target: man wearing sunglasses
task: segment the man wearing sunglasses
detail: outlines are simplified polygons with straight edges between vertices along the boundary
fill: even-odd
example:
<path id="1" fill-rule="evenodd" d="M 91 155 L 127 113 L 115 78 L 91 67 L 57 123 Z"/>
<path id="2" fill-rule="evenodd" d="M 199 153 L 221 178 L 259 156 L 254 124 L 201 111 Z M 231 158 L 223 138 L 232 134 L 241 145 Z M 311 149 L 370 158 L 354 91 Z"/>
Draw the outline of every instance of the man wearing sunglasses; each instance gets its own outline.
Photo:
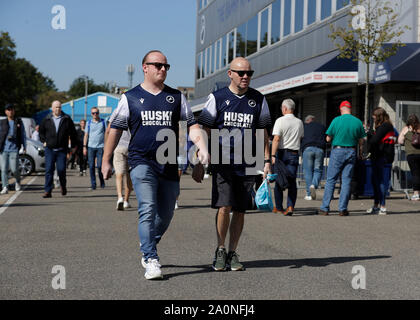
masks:
<path id="1" fill-rule="evenodd" d="M 102 169 L 105 179 L 110 178 L 112 171 L 110 160 L 112 154 L 124 130 L 130 130 L 131 138 L 128 150 L 128 159 L 131 180 L 138 200 L 138 210 L 139 216 L 138 229 L 142 254 L 141 264 L 146 270 L 145 279 L 162 279 L 162 273 L 156 246 L 169 226 L 174 212 L 176 199 L 179 194 L 179 182 L 177 158 L 177 152 L 173 156 L 174 162 L 162 163 L 158 156 L 158 150 L 165 142 L 158 138 L 163 131 L 172 133 L 179 142 L 179 121 L 186 121 L 191 139 L 195 142 L 200 150 L 199 158 L 202 163 L 208 163 L 208 155 L 206 142 L 201 134 L 200 127 L 196 123 L 192 112 L 183 94 L 178 90 L 172 89 L 164 84 L 170 66 L 162 52 L 154 50 L 146 54 L 142 62 L 142 68 L 144 75 L 144 82 L 123 94 L 117 108 L 111 117 L 112 119 L 108 137 L 105 144 Z"/>
<path id="2" fill-rule="evenodd" d="M 99 110 L 97 107 L 93 107 L 91 110 L 92 119 L 87 122 L 87 128 L 85 132 L 83 147 L 83 153 L 85 157 L 87 155 L 90 174 L 91 182 L 91 190 L 95 190 L 97 185 L 96 185 L 95 162 L 96 158 L 96 165 L 98 170 L 98 174 L 101 188 L 105 188 L 105 183 L 102 172 L 102 160 L 104 148 L 104 136 L 105 138 L 106 125 L 104 120 L 100 118 L 99 114 Z"/>
<path id="3" fill-rule="evenodd" d="M 212 267 L 216 271 L 224 271 L 228 269 L 235 271 L 244 270 L 244 266 L 240 263 L 236 250 L 244 224 L 244 213 L 252 207 L 251 191 L 255 183 L 256 170 L 251 176 L 246 174 L 246 169 L 253 166 L 244 162 L 244 137 L 247 130 L 251 130 L 253 151 L 256 147 L 256 129 L 264 129 L 264 178 L 271 171 L 267 130 L 271 125 L 271 118 L 266 100 L 262 94 L 256 90 L 249 87 L 253 71 L 249 62 L 244 58 L 240 57 L 233 60 L 228 71 L 228 75 L 231 81 L 229 87 L 224 88 L 210 94 L 198 121 L 203 125 L 207 132 L 214 129 L 220 130 L 227 129 L 231 135 L 236 132 L 234 139 L 227 139 L 227 149 L 231 152 L 225 156 L 230 159 L 230 164 L 223 164 L 222 159 L 212 159 L 211 170 L 213 174 L 212 201 L 212 208 L 218 209 L 216 215 L 217 247 Z M 241 156 L 242 161 L 239 165 L 235 160 L 238 143 L 242 143 Z M 229 229 L 230 236 L 228 252 L 225 247 L 225 240 Z M 219 155 L 223 154 L 223 139 L 219 139 Z M 236 141 L 236 147 L 232 144 L 232 140 Z M 234 212 L 230 221 L 230 211 Z"/>

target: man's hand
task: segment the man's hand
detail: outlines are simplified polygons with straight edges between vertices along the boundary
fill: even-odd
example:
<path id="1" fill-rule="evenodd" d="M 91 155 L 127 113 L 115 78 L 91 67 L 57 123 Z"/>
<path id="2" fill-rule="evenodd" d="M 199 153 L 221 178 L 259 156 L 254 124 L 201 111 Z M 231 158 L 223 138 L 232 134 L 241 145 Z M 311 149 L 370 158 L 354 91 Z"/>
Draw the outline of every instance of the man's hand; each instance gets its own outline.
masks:
<path id="1" fill-rule="evenodd" d="M 108 161 L 103 161 L 102 163 L 102 167 L 101 171 L 105 180 L 107 180 L 112 177 L 112 166 L 110 162 Z"/>
<path id="2" fill-rule="evenodd" d="M 199 160 L 201 164 L 208 165 L 210 162 L 210 154 L 206 151 L 199 150 L 197 154 L 198 160 Z"/>
<path id="3" fill-rule="evenodd" d="M 87 147 L 83 147 L 83 155 L 86 156 L 87 156 Z"/>
<path id="4" fill-rule="evenodd" d="M 192 176 L 193 180 L 199 183 L 201 183 L 204 177 L 205 171 L 203 164 L 199 163 L 195 165 L 193 169 Z"/>
<path id="5" fill-rule="evenodd" d="M 267 175 L 272 173 L 271 169 L 271 165 L 270 163 L 266 163 L 264 166 L 264 172 L 263 179 L 265 180 L 267 177 Z"/>

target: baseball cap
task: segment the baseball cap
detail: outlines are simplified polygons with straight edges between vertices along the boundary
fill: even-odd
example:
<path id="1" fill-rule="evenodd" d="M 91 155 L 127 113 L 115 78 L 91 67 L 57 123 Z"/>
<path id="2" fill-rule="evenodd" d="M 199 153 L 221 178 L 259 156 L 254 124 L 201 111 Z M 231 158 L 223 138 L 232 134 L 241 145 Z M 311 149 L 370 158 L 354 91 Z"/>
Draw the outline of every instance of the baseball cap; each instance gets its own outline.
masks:
<path id="1" fill-rule="evenodd" d="M 8 103 L 7 105 L 6 103 L 5 110 L 8 110 L 15 109 L 13 104 Z"/>
<path id="2" fill-rule="evenodd" d="M 343 101 L 340 105 L 340 109 L 344 107 L 350 108 L 352 107 L 349 101 Z"/>

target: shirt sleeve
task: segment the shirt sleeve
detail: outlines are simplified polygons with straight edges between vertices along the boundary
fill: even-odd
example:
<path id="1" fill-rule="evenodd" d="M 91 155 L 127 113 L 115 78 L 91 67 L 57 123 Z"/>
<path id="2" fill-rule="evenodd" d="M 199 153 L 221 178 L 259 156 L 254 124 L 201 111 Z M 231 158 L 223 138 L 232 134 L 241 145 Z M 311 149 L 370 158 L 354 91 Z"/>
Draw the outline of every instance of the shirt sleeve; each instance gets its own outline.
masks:
<path id="1" fill-rule="evenodd" d="M 260 115 L 258 122 L 258 128 L 267 128 L 271 126 L 271 117 L 267 101 L 266 100 L 264 96 L 263 100 L 262 107 Z"/>
<path id="2" fill-rule="evenodd" d="M 335 119 L 334 119 L 327 130 L 325 134 L 332 137 L 334 136 L 334 129 Z"/>
<path id="3" fill-rule="evenodd" d="M 183 94 L 181 94 L 181 121 L 185 121 L 187 122 L 187 126 L 189 127 L 197 123 L 195 119 L 189 104 L 187 100 Z"/>
<path id="4" fill-rule="evenodd" d="M 213 94 L 209 94 L 207 101 L 203 110 L 202 111 L 198 120 L 199 124 L 211 128 L 213 127 L 217 117 L 217 111 L 216 100 Z"/>
<path id="5" fill-rule="evenodd" d="M 111 116 L 110 123 L 111 121 L 111 128 L 116 129 L 124 130 L 128 130 L 128 121 L 130 114 L 128 103 L 125 93 L 124 95 L 123 93 L 117 107 Z"/>
<path id="6" fill-rule="evenodd" d="M 22 143 L 25 150 L 26 150 L 26 145 L 27 147 L 26 141 L 27 137 L 26 139 L 26 133 L 23 121 L 21 121 L 21 135 L 23 139 L 22 138 Z"/>
<path id="7" fill-rule="evenodd" d="M 277 136 L 281 136 L 282 135 L 281 130 L 281 118 L 278 118 L 275 123 L 272 134 L 273 135 Z"/>

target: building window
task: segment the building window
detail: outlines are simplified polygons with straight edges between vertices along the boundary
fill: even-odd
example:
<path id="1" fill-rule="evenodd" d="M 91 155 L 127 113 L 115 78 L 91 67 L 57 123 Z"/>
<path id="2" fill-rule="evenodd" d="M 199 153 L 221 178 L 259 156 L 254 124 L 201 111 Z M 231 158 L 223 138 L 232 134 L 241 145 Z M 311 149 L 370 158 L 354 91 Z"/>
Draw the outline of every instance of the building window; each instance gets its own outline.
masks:
<path id="1" fill-rule="evenodd" d="M 317 0 L 308 0 L 307 15 L 307 25 L 310 25 L 316 21 L 317 7 Z"/>
<path id="2" fill-rule="evenodd" d="M 338 10 L 348 5 L 349 4 L 349 0 L 336 0 L 336 10 Z"/>
<path id="3" fill-rule="evenodd" d="M 291 0 L 284 0 L 284 16 L 283 14 L 284 19 L 283 32 L 283 38 L 291 33 L 291 13 L 292 5 Z"/>
<path id="4" fill-rule="evenodd" d="M 197 56 L 197 68 L 196 75 L 197 73 L 196 77 L 197 79 L 201 79 L 202 77 L 202 52 L 200 52 Z"/>
<path id="5" fill-rule="evenodd" d="M 236 39 L 236 57 L 245 57 L 246 55 L 246 33 L 247 23 L 243 23 L 242 25 L 237 28 Z"/>
<path id="6" fill-rule="evenodd" d="M 263 48 L 268 45 L 268 24 L 269 12 L 269 8 L 267 8 L 260 13 L 260 39 L 259 48 Z"/>
<path id="7" fill-rule="evenodd" d="M 246 48 L 246 56 L 248 56 L 256 52 L 257 52 L 258 36 L 258 15 L 255 15 L 254 17 L 250 19 L 247 23 L 247 27 Z"/>
<path id="8" fill-rule="evenodd" d="M 210 62 L 211 68 L 211 73 L 214 73 L 215 71 L 215 59 L 216 51 L 215 53 L 216 43 L 214 43 L 211 47 L 211 64 Z"/>
<path id="9" fill-rule="evenodd" d="M 221 39 L 222 46 L 221 51 L 221 68 L 224 68 L 227 64 L 227 52 L 228 34 Z"/>
<path id="10" fill-rule="evenodd" d="M 328 17 L 331 16 L 332 7 L 332 3 L 331 0 L 322 0 L 321 5 L 321 20 L 323 20 Z"/>
<path id="11" fill-rule="evenodd" d="M 221 43 L 222 39 L 220 39 L 216 42 L 215 47 L 215 65 L 215 69 L 216 71 L 220 69 L 220 62 L 221 58 L 220 54 L 221 50 Z"/>
<path id="12" fill-rule="evenodd" d="M 228 42 L 228 64 L 234 59 L 235 55 L 235 31 L 233 31 L 229 33 L 227 38 Z"/>
<path id="13" fill-rule="evenodd" d="M 294 31 L 295 33 L 300 31 L 303 29 L 304 23 L 304 0 L 295 0 L 295 20 Z"/>
<path id="14" fill-rule="evenodd" d="M 211 47 L 208 47 L 206 50 L 205 68 L 205 76 L 208 76 L 210 74 L 210 70 L 211 54 Z"/>
<path id="15" fill-rule="evenodd" d="M 276 1 L 272 3 L 272 9 L 271 30 L 271 43 L 273 44 L 279 41 L 280 39 L 280 35 L 281 15 L 281 0 L 276 0 Z"/>

